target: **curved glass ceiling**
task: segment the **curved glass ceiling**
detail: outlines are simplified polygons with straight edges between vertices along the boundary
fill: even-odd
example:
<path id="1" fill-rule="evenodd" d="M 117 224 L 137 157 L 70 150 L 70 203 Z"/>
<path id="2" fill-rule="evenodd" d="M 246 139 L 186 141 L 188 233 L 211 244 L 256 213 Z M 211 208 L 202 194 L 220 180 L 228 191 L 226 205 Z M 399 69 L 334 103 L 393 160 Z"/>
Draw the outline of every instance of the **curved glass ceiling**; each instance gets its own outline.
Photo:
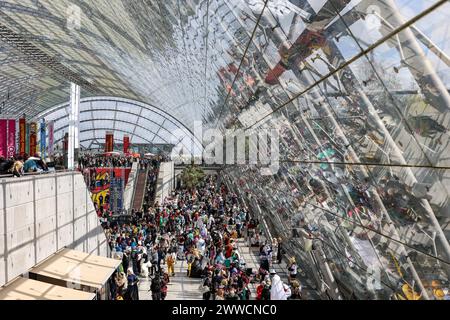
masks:
<path id="1" fill-rule="evenodd" d="M 85 149 L 95 149 L 104 143 L 106 131 L 114 131 L 114 139 L 119 143 L 123 143 L 123 135 L 129 135 L 131 144 L 164 144 L 184 147 L 186 151 L 198 154 L 202 149 L 201 141 L 196 140 L 190 130 L 176 119 L 163 111 L 153 106 L 128 99 L 112 97 L 93 97 L 91 98 L 84 98 L 80 100 L 79 136 L 81 147 Z M 38 116 L 39 119 L 43 118 L 47 121 L 54 121 L 55 143 L 61 142 L 68 131 L 70 108 L 70 104 L 66 103 L 50 109 Z M 191 138 L 194 142 L 194 149 L 191 148 Z"/>

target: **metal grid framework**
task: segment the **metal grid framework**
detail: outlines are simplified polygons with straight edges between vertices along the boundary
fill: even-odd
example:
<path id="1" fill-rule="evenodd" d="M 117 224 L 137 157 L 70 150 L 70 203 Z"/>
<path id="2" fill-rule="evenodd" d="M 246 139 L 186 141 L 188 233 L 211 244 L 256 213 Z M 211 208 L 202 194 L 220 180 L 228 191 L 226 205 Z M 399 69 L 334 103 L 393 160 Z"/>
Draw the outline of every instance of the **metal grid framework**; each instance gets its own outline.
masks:
<path id="1" fill-rule="evenodd" d="M 450 72 L 449 2 L 444 0 L 156 0 L 134 1 L 0 0 L 1 31 L 0 54 L 0 96 L 3 113 L 34 116 L 68 100 L 68 79 L 81 84 L 83 97 L 98 95 L 124 97 L 158 107 L 192 130 L 194 120 L 202 120 L 205 125 L 227 129 L 278 128 L 281 134 L 281 170 L 274 176 L 261 176 L 254 166 L 231 166 L 224 171 L 226 180 L 268 224 L 276 235 L 283 236 L 287 246 L 302 258 L 302 267 L 318 288 L 339 283 L 339 290 L 324 289 L 333 299 L 345 287 L 358 298 L 387 298 L 413 290 L 426 299 L 438 299 L 437 288 L 448 286 L 450 256 L 449 237 L 449 180 Z M 151 135 L 167 137 L 149 121 L 142 124 L 126 118 L 117 122 L 119 112 L 92 111 L 82 113 L 81 131 L 86 130 L 88 142 L 95 128 L 105 128 L 113 119 L 119 130 L 137 133 L 145 127 Z M 307 251 L 300 230 L 307 230 L 315 240 L 316 256 Z M 317 249 L 329 264 L 334 280 L 322 271 Z M 381 283 L 373 286 L 374 274 Z M 133 110 L 130 117 L 143 114 Z"/>

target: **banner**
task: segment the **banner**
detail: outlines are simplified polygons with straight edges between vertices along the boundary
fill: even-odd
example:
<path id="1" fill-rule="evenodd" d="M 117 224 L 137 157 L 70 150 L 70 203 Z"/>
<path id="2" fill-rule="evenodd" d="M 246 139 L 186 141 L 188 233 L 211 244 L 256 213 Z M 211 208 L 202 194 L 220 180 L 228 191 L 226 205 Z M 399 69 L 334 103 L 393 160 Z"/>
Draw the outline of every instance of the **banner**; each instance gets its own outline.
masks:
<path id="1" fill-rule="evenodd" d="M 105 152 L 112 152 L 114 148 L 114 136 L 112 132 L 106 132 L 105 143 Z"/>
<path id="2" fill-rule="evenodd" d="M 8 120 L 4 119 L 0 119 L 0 157 L 8 158 L 7 157 L 7 139 L 8 133 L 7 135 Z"/>
<path id="3" fill-rule="evenodd" d="M 89 168 L 88 170 L 90 185 L 91 197 L 97 208 L 101 207 L 106 210 L 109 210 L 112 202 L 113 209 L 120 211 L 123 207 L 123 197 L 124 187 L 128 182 L 129 177 L 131 170 L 130 168 Z M 118 181 L 112 182 L 116 177 L 121 177 L 121 186 L 116 185 Z M 113 192 L 113 200 L 111 200 L 111 190 L 115 190 Z M 112 188 L 110 184 L 114 184 Z"/>
<path id="4" fill-rule="evenodd" d="M 16 154 L 16 120 L 14 119 L 10 119 L 12 120 L 8 120 L 7 137 L 7 157 L 10 158 L 14 157 Z"/>
<path id="5" fill-rule="evenodd" d="M 21 118 L 20 120 L 19 118 L 19 153 L 20 155 L 24 155 L 26 152 L 26 120 L 25 118 Z"/>
<path id="6" fill-rule="evenodd" d="M 123 180 L 120 178 L 112 178 L 110 184 L 109 209 L 112 212 L 117 214 L 122 212 L 123 208 Z"/>
<path id="7" fill-rule="evenodd" d="M 41 123 L 40 124 L 40 149 L 41 156 L 44 160 L 46 157 L 46 126 L 45 119 L 42 119 Z"/>
<path id="8" fill-rule="evenodd" d="M 48 152 L 49 156 L 53 156 L 54 150 L 54 121 L 50 121 L 48 124 Z"/>
<path id="9" fill-rule="evenodd" d="M 37 124 L 34 122 L 33 121 L 30 125 L 29 144 L 29 154 L 30 156 L 34 156 L 36 154 L 37 150 L 36 151 L 37 145 Z"/>
<path id="10" fill-rule="evenodd" d="M 125 135 L 123 138 L 123 145 L 124 151 L 123 149 L 124 154 L 128 154 L 129 152 L 130 143 L 130 139 L 129 136 Z"/>
<path id="11" fill-rule="evenodd" d="M 30 131 L 31 125 L 28 123 L 26 123 L 26 135 L 25 139 L 26 137 L 25 148 L 25 153 L 29 154 L 30 152 Z"/>

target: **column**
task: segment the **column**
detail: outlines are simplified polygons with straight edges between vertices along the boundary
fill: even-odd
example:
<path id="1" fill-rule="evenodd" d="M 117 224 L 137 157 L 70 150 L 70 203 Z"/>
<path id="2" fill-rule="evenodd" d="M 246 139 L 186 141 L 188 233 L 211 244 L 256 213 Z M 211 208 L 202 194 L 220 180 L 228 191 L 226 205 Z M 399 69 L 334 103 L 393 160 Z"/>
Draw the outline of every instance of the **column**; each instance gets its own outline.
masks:
<path id="1" fill-rule="evenodd" d="M 79 141 L 79 115 L 80 93 L 80 87 L 76 84 L 72 82 L 71 87 L 70 103 L 69 126 L 68 153 L 68 169 L 72 170 L 76 168 L 76 161 L 78 157 Z"/>

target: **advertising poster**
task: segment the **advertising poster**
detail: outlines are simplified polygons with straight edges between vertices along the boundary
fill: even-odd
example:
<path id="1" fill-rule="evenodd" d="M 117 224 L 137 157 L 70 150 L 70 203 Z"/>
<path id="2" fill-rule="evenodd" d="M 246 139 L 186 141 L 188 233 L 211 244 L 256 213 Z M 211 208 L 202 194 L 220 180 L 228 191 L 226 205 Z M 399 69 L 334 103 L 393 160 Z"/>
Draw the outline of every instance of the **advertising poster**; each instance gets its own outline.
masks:
<path id="1" fill-rule="evenodd" d="M 97 208 L 103 207 L 104 210 L 109 210 L 112 202 L 115 207 L 113 208 L 123 208 L 123 192 L 124 188 L 123 186 L 127 184 L 131 168 L 91 168 L 89 171 L 90 188 L 92 201 L 95 203 Z M 120 189 L 114 184 L 114 193 L 115 201 L 110 200 L 112 187 L 111 186 L 112 182 L 115 178 L 113 177 L 121 177 L 121 185 Z"/>

